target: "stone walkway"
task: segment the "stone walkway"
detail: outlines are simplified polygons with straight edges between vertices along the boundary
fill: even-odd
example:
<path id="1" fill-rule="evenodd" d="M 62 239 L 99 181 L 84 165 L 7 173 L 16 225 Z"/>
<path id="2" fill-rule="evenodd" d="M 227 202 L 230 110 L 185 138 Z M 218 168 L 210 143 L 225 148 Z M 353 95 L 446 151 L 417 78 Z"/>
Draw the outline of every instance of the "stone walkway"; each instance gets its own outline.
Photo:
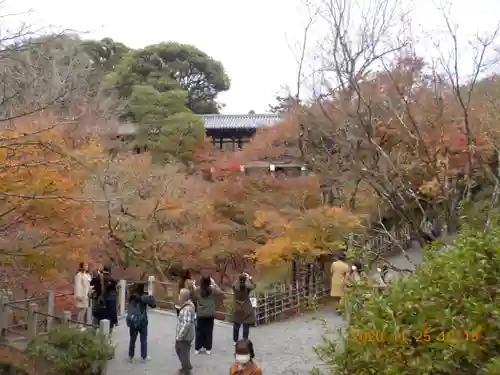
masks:
<path id="1" fill-rule="evenodd" d="M 307 375 L 313 366 L 318 364 L 317 358 L 313 351 L 313 346 L 318 344 L 322 334 L 325 333 L 325 325 L 321 322 L 326 321 L 328 329 L 344 326 L 344 322 L 330 310 L 326 309 L 315 313 L 309 313 L 286 321 L 274 323 L 266 326 L 251 328 L 250 337 L 254 344 L 256 352 L 256 359 L 265 374 L 282 375 Z M 115 358 L 108 367 L 108 375 L 130 375 L 134 374 L 165 375 L 175 374 L 179 367 L 179 363 L 173 348 L 176 318 L 173 314 L 157 311 L 151 311 L 149 318 L 149 345 L 148 349 L 151 360 L 145 364 L 137 360 L 131 364 L 127 362 L 128 335 L 126 324 L 122 320 L 113 334 L 113 342 L 117 345 Z M 223 375 L 229 373 L 229 368 L 232 363 L 234 350 L 232 339 L 232 326 L 226 323 L 218 322 L 214 329 L 214 347 L 210 356 L 203 354 L 196 355 L 192 354 L 193 375 Z M 137 342 L 136 353 L 139 354 L 139 343 Z"/>

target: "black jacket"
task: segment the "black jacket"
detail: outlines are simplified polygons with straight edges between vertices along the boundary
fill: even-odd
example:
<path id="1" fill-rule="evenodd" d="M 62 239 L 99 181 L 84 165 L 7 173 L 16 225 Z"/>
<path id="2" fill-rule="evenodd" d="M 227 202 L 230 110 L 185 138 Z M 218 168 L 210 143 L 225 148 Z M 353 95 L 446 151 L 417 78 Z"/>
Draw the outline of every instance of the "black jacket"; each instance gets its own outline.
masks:
<path id="1" fill-rule="evenodd" d="M 99 274 L 94 276 L 91 281 L 91 285 L 94 289 L 94 308 L 93 315 L 98 320 L 106 319 L 110 320 L 111 326 L 112 327 L 118 323 L 117 298 L 117 280 L 112 277 L 109 273 L 102 273 L 102 283 L 104 287 L 104 291 L 102 291 L 101 282 L 101 278 Z M 96 301 L 102 295 L 105 302 L 104 308 L 98 308 Z"/>
<path id="2" fill-rule="evenodd" d="M 117 280 L 112 277 L 109 273 L 103 273 L 102 275 L 104 288 L 105 288 L 104 294 L 116 293 L 117 285 L 118 284 Z M 100 297 L 103 292 L 101 286 L 100 274 L 95 274 L 92 278 L 90 284 L 93 288 L 95 297 Z"/>
<path id="3" fill-rule="evenodd" d="M 148 320 L 147 307 L 156 308 L 156 301 L 154 297 L 148 294 L 144 294 L 140 296 L 136 294 L 132 294 L 129 299 L 129 304 L 134 303 L 139 303 L 140 305 L 140 309 L 145 312 L 144 313 L 144 320 L 145 318 L 144 324 L 146 325 L 148 324 Z"/>

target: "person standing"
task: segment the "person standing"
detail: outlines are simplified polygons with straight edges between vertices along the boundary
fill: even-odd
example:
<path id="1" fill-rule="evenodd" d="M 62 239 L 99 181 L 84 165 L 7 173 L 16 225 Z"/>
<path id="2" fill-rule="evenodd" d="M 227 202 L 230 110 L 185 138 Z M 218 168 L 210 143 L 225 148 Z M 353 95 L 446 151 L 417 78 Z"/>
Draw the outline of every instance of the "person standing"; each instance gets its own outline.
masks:
<path id="1" fill-rule="evenodd" d="M 110 321 L 110 334 L 112 333 L 113 329 L 118 323 L 117 302 L 117 280 L 112 277 L 111 272 L 111 268 L 109 265 L 102 268 L 104 269 L 92 279 L 91 284 L 95 292 L 95 306 L 93 314 L 98 324 L 102 319 L 106 319 Z"/>
<path id="2" fill-rule="evenodd" d="M 82 325 L 82 329 L 85 322 L 86 315 L 89 308 L 89 301 L 91 290 L 90 278 L 88 274 L 88 263 L 81 262 L 78 267 L 78 271 L 74 278 L 74 294 L 76 301 L 76 307 L 78 308 L 77 319 Z"/>
<path id="3" fill-rule="evenodd" d="M 195 354 L 197 354 L 201 351 L 205 351 L 207 355 L 211 353 L 213 341 L 213 333 L 216 309 L 217 298 L 222 295 L 222 292 L 211 277 L 203 276 L 200 281 L 200 286 L 196 288 L 193 294 L 193 301 L 196 306 L 197 317 L 196 326 L 195 349 Z"/>
<path id="4" fill-rule="evenodd" d="M 364 267 L 363 264 L 359 261 L 355 261 L 351 267 L 351 281 L 355 283 L 358 283 L 367 278 L 367 277 L 364 271 Z"/>
<path id="5" fill-rule="evenodd" d="M 183 270 L 180 277 L 179 281 L 178 288 L 179 291 L 184 288 L 189 290 L 191 294 L 191 300 L 192 298 L 192 294 L 194 293 L 195 285 L 194 281 L 191 277 L 190 271 L 188 270 Z M 179 304 L 175 304 L 177 315 L 179 314 L 180 306 L 180 301 Z"/>
<path id="6" fill-rule="evenodd" d="M 190 351 L 192 342 L 195 337 L 195 308 L 193 303 L 191 300 L 191 293 L 188 289 L 184 288 L 180 290 L 179 299 L 180 308 L 179 308 L 175 340 L 175 350 L 181 364 L 181 368 L 178 373 L 180 375 L 190 375 L 191 373 L 192 367 L 190 359 Z"/>
<path id="7" fill-rule="evenodd" d="M 148 317 L 147 310 L 148 306 L 152 308 L 156 308 L 156 301 L 154 297 L 145 292 L 145 283 L 137 283 L 129 299 L 127 316 L 126 321 L 129 328 L 129 334 L 130 338 L 129 343 L 129 351 L 128 353 L 130 362 L 133 361 L 135 353 L 135 346 L 138 335 L 140 339 L 140 349 L 143 362 L 149 359 L 147 352 Z"/>
<path id="8" fill-rule="evenodd" d="M 340 313 L 339 303 L 344 296 L 344 292 L 347 278 L 350 272 L 350 266 L 345 262 L 346 254 L 343 252 L 338 255 L 338 259 L 334 262 L 332 264 L 330 268 L 331 276 L 331 290 L 330 294 L 333 299 L 334 306 L 337 312 Z"/>
<path id="9" fill-rule="evenodd" d="M 248 273 L 243 272 L 238 277 L 233 284 L 233 290 L 234 294 L 233 301 L 233 340 L 235 344 L 239 339 L 240 326 L 243 330 L 243 338 L 248 339 L 249 335 L 250 325 L 255 323 L 255 313 L 250 298 L 250 293 L 256 286 L 251 277 Z"/>

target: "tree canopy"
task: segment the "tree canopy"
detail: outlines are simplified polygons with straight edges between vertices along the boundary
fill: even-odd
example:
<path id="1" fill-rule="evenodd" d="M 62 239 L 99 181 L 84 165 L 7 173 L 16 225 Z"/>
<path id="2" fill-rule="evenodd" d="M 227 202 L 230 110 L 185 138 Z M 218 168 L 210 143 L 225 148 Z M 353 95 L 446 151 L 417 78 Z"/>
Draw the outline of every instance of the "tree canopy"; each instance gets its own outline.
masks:
<path id="1" fill-rule="evenodd" d="M 118 62 L 112 62 L 113 66 L 104 82 L 104 92 L 125 103 L 121 117 L 123 121 L 131 122 L 137 126 L 137 137 L 139 141 L 148 145 L 155 153 L 157 160 L 179 159 L 183 161 L 193 161 L 192 155 L 196 149 L 201 147 L 204 136 L 203 122 L 193 114 L 218 113 L 217 94 L 229 89 L 229 80 L 221 64 L 193 46 L 170 42 L 148 46 L 139 50 L 131 50 Z M 108 55 L 105 49 L 104 54 Z"/>
<path id="2" fill-rule="evenodd" d="M 139 270 L 161 273 L 180 259 L 186 261 L 190 258 L 185 251 L 198 251 L 190 244 L 188 223 L 201 221 L 210 205 L 196 203 L 203 200 L 204 181 L 198 175 L 186 179 L 184 162 L 193 160 L 193 153 L 205 144 L 202 120 L 188 107 L 216 106 L 216 94 L 230 86 L 221 65 L 194 47 L 169 43 L 136 51 L 108 38 L 98 41 L 83 40 L 73 35 L 48 35 L 40 37 L 22 33 L 4 37 L 9 41 L 0 52 L 5 68 L 0 125 L 0 154 L 5 162 L 0 171 L 2 186 L 0 190 L 0 283 L 15 282 L 35 291 L 42 286 L 40 279 L 66 286 L 66 270 L 82 259 L 91 259 L 95 262 L 111 258 L 120 269 Z M 122 107 L 136 127 L 135 142 L 144 142 L 152 152 L 134 157 L 126 153 L 112 161 L 105 149 L 109 136 L 119 132 Z M 154 51 L 166 69 L 127 76 L 127 68 L 138 71 L 144 51 Z M 117 93 L 125 88 L 125 80 L 130 80 L 130 91 L 124 98 Z M 123 86 L 105 86 L 117 77 Z M 169 87 L 160 85 L 163 78 L 168 79 Z M 152 162 L 160 161 L 169 165 L 158 166 Z"/>

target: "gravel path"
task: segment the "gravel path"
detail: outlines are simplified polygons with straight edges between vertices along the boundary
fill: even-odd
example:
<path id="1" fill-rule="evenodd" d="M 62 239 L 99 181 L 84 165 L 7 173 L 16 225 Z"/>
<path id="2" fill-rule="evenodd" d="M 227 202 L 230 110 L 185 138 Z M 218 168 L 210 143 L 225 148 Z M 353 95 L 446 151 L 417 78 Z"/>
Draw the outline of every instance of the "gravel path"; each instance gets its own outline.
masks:
<path id="1" fill-rule="evenodd" d="M 327 331 L 346 326 L 345 322 L 339 317 L 334 314 L 332 310 L 326 308 L 314 313 L 305 314 L 288 320 L 254 328 L 250 332 L 250 338 L 254 342 L 257 360 L 266 375 L 307 375 L 312 367 L 318 364 L 318 360 L 312 349 L 319 343 L 321 335 L 325 333 L 325 325 L 321 322 L 326 321 Z M 176 321 L 174 314 L 158 311 L 151 311 L 149 318 L 149 353 L 151 360 L 144 364 L 139 362 L 131 364 L 127 362 L 128 330 L 123 320 L 113 334 L 113 342 L 117 344 L 116 357 L 110 364 L 108 368 L 108 375 L 146 374 L 153 375 L 166 375 L 175 374 L 179 367 L 179 363 L 174 351 L 173 344 Z M 193 375 L 221 375 L 228 374 L 233 358 L 232 327 L 226 323 L 221 322 L 216 324 L 214 331 L 214 347 L 211 355 L 192 355 Z M 409 263 L 402 254 L 390 258 L 391 262 L 396 266 L 403 268 L 409 267 Z M 409 255 L 413 263 L 417 264 L 421 262 L 422 257 L 420 251 L 410 251 Z M 139 349 L 139 343 L 137 343 L 136 354 Z"/>
<path id="2" fill-rule="evenodd" d="M 321 336 L 325 331 L 323 320 L 324 318 L 329 328 L 343 326 L 343 321 L 330 310 L 326 309 L 318 312 L 306 314 L 287 321 L 274 323 L 266 326 L 251 328 L 250 337 L 255 346 L 257 361 L 266 374 L 281 375 L 307 375 L 312 367 L 318 363 L 316 356 L 311 348 L 318 343 Z M 173 346 L 173 336 L 175 331 L 176 317 L 168 313 L 152 311 L 149 317 L 149 345 L 148 349 L 151 360 L 144 364 L 137 361 L 132 364 L 127 363 L 128 331 L 123 320 L 113 334 L 113 342 L 117 345 L 116 357 L 110 364 L 108 368 L 108 375 L 146 374 L 155 375 L 166 375 L 175 374 L 179 367 L 179 362 L 175 354 Z M 210 356 L 202 354 L 196 355 L 192 354 L 193 375 L 221 375 L 228 374 L 233 358 L 232 327 L 225 323 L 216 324 L 214 331 L 214 347 Z M 140 349 L 138 342 L 136 350 Z"/>

